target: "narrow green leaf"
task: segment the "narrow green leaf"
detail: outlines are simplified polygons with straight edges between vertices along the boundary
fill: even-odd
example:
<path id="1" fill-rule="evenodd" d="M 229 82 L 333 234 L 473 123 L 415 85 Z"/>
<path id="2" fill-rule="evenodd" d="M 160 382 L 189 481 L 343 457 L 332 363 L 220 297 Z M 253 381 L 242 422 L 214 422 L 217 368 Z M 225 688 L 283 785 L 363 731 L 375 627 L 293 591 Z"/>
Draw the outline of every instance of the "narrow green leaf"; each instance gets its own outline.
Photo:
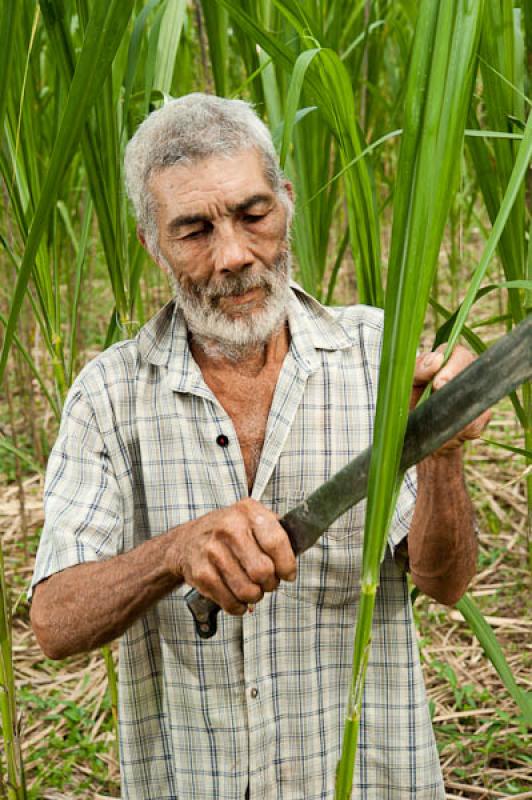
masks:
<path id="1" fill-rule="evenodd" d="M 527 459 L 532 459 L 532 451 L 528 450 L 524 448 L 520 448 L 513 446 L 484 437 L 481 437 L 481 441 L 482 441 L 493 446 L 498 447 L 513 453 L 523 456 Z"/>
<path id="2" fill-rule="evenodd" d="M 218 4 L 212 0 L 201 0 L 201 4 L 207 33 L 210 57 L 215 86 L 217 94 L 224 97 L 229 94 L 227 65 L 228 61 L 228 18 L 227 11 Z M 240 95 L 241 89 L 235 94 Z"/>
<path id="3" fill-rule="evenodd" d="M 319 47 L 309 50 L 303 51 L 297 59 L 292 73 L 286 105 L 283 132 L 280 153 L 280 160 L 281 168 L 284 168 L 289 146 L 292 138 L 292 133 L 295 122 L 297 109 L 306 73 L 312 61 L 319 51 Z"/>
<path id="4" fill-rule="evenodd" d="M 22 7 L 22 3 L 18 0 L 6 0 L 3 4 L 3 10 L 0 21 L 0 74 L 2 77 L 0 81 L 0 131 L 3 131 L 4 116 L 6 105 L 8 92 L 10 85 L 10 75 L 13 63 L 13 49 L 16 39 L 16 32 Z"/>
<path id="5" fill-rule="evenodd" d="M 86 117 L 100 90 L 102 77 L 107 75 L 132 10 L 133 0 L 112 0 L 109 4 L 102 2 L 95 4 L 70 90 L 57 139 L 54 146 L 49 168 L 29 234 L 14 293 L 0 360 L 0 381 L 4 373 L 12 340 L 36 254 L 57 195 L 64 172 L 70 160 L 73 149 L 79 140 Z"/>
<path id="6" fill-rule="evenodd" d="M 466 129 L 465 134 L 468 137 L 486 138 L 522 140 L 523 136 L 522 134 L 518 134 L 500 131 L 494 131 L 475 129 Z"/>
<path id="7" fill-rule="evenodd" d="M 504 685 L 520 709 L 527 724 L 532 725 L 532 695 L 526 692 L 517 685 L 510 667 L 492 629 L 486 621 L 470 595 L 466 593 L 455 606 L 459 610 L 480 643 L 486 655 L 498 673 Z"/>
<path id="8" fill-rule="evenodd" d="M 165 94 L 169 94 L 171 88 L 175 62 L 187 9 L 187 0 L 166 0 L 166 7 L 161 20 L 157 45 L 157 57 L 155 66 L 154 87 Z"/>
<path id="9" fill-rule="evenodd" d="M 74 276 L 74 291 L 70 319 L 70 329 L 69 356 L 67 370 L 67 381 L 68 385 L 72 384 L 74 367 L 77 351 L 78 312 L 81 293 L 81 287 L 83 271 L 86 256 L 93 211 L 93 205 L 89 197 L 86 205 L 79 244 L 76 256 L 76 262 Z"/>
<path id="10" fill-rule="evenodd" d="M 482 257 L 469 283 L 469 287 L 448 340 L 448 347 L 446 351 L 446 358 L 452 350 L 457 340 L 463 325 L 473 303 L 490 262 L 495 252 L 496 248 L 517 196 L 520 191 L 532 157 L 532 114 L 530 114 L 527 123 L 525 134 L 519 148 L 514 167 L 501 205 L 487 242 L 484 249 Z M 519 288 L 529 288 L 525 285 Z M 520 283 L 529 283 L 525 281 Z"/>
<path id="11" fill-rule="evenodd" d="M 5 451 L 15 456 L 25 463 L 33 471 L 42 475 L 43 471 L 42 466 L 37 463 L 30 454 L 20 448 L 14 446 L 2 435 L 0 438 L 0 449 Z"/>

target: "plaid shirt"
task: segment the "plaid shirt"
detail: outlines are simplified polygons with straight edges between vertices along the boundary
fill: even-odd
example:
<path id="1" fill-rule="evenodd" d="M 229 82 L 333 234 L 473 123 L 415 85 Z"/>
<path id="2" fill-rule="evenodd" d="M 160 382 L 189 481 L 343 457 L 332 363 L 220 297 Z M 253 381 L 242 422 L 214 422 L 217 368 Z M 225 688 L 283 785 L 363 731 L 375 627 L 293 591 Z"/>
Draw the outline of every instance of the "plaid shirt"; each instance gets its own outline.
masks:
<path id="1" fill-rule="evenodd" d="M 315 800 L 333 797 L 336 764 L 339 757 L 350 678 L 353 637 L 358 605 L 364 502 L 340 517 L 315 546 L 300 557 L 296 583 L 284 583 L 242 618 L 221 614 L 215 639 L 199 640 L 183 598 L 187 585 L 172 592 L 133 624 L 120 640 L 119 705 L 123 800 L 243 800 L 248 789 L 251 800 Z M 199 515 L 232 504 L 248 494 L 244 465 L 233 423 L 207 386 L 190 352 L 184 320 L 171 301 L 131 340 L 112 346 L 84 368 L 69 393 L 58 438 L 48 464 L 45 495 L 45 524 L 32 585 L 53 573 L 81 562 L 110 558 Z M 278 380 L 252 496 L 282 515 L 371 443 L 383 319 L 381 310 L 361 306 L 325 309 L 294 284 L 289 311 L 291 345 Z M 415 501 L 415 469 L 407 475 L 394 515 L 376 603 L 371 654 L 366 681 L 353 796 L 370 800 L 440 800 L 444 793 L 419 661 L 406 580 L 393 558 L 394 549 L 407 534 Z M 229 437 L 226 448 L 216 444 L 220 433 Z"/>

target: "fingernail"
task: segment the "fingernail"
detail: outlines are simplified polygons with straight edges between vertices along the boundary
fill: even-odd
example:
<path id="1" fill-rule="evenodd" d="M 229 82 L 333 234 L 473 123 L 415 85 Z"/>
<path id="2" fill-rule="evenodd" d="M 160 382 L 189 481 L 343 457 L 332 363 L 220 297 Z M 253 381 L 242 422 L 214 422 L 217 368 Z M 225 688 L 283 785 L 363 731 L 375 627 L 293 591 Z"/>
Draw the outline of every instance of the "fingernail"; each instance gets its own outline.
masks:
<path id="1" fill-rule="evenodd" d="M 287 579 L 287 580 L 292 582 L 295 580 L 297 575 L 297 571 L 294 570 L 294 571 L 290 573 Z"/>
<path id="2" fill-rule="evenodd" d="M 432 366 L 439 362 L 443 360 L 443 354 L 440 352 L 430 352 L 425 358 L 423 362 L 423 366 L 426 367 Z"/>

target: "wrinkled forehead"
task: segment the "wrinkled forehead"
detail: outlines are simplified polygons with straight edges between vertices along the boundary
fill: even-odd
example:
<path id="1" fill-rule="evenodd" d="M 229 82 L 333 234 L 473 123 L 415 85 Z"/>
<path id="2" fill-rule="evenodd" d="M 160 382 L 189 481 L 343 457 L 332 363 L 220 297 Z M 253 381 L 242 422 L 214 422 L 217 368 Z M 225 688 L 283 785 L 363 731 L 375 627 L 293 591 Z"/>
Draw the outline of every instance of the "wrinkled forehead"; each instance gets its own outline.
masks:
<path id="1" fill-rule="evenodd" d="M 211 156 L 200 160 L 160 167 L 151 174 L 148 184 L 149 191 L 158 210 L 173 213 L 180 207 L 190 209 L 195 206 L 212 205 L 229 208 L 238 206 L 247 198 L 254 195 L 268 196 L 273 198 L 276 194 L 267 176 L 262 157 L 254 148 L 232 154 Z"/>
<path id="2" fill-rule="evenodd" d="M 179 170 L 183 175 L 200 176 L 210 173 L 217 177 L 221 174 L 243 172 L 254 178 L 260 177 L 269 184 L 270 188 L 275 191 L 278 187 L 278 177 L 275 170 L 263 152 L 254 147 L 221 153 L 216 152 L 205 155 L 191 156 L 174 159 L 169 155 L 161 162 L 153 163 L 146 175 L 145 184 L 149 187 L 164 173 L 171 169 L 177 174 Z"/>

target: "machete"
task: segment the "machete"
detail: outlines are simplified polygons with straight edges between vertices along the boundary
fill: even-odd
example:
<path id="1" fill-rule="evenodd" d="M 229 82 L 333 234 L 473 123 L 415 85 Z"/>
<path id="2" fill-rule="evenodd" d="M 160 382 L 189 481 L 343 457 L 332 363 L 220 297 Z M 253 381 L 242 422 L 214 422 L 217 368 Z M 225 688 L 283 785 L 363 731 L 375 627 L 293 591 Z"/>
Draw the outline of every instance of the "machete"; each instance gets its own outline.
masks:
<path id="1" fill-rule="evenodd" d="M 409 414 L 400 467 L 402 473 L 435 451 L 452 438 L 484 411 L 512 392 L 521 384 L 532 379 L 532 314 L 525 319 L 442 388 Z M 299 555 L 311 547 L 336 519 L 366 496 L 371 455 L 369 447 L 307 497 L 304 502 L 285 514 L 279 521 L 286 531 L 295 554 Z M 201 595 L 195 588 L 185 594 L 186 602 L 194 618 L 197 633 L 202 638 L 209 638 L 216 634 L 219 605 Z"/>

